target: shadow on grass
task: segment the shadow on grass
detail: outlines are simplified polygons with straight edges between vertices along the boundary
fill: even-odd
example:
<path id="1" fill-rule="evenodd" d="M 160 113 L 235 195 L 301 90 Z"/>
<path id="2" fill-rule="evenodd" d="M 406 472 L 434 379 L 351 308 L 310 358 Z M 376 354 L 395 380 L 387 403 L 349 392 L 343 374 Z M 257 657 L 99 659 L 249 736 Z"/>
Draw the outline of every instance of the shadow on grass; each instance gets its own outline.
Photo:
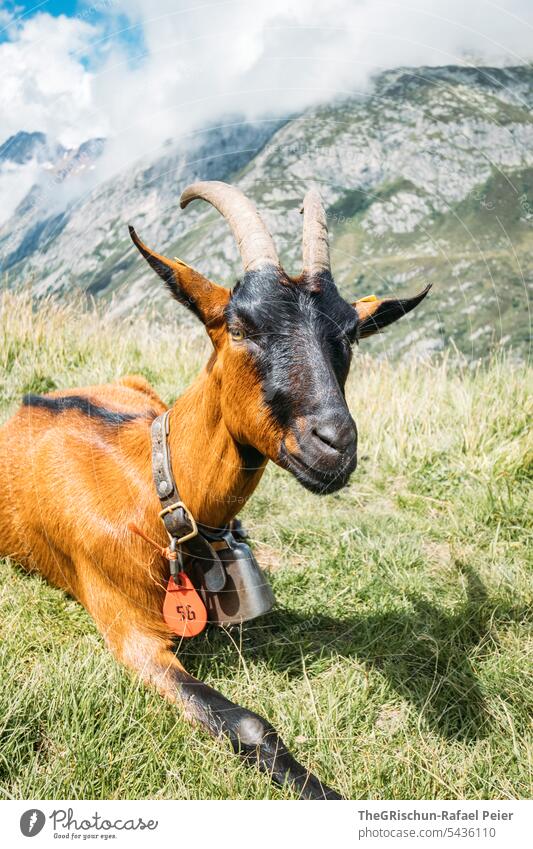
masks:
<path id="1" fill-rule="evenodd" d="M 356 657 L 385 676 L 399 694 L 414 705 L 430 728 L 443 736 L 468 741 L 484 737 L 489 731 L 490 717 L 472 665 L 471 654 L 484 648 L 488 651 L 498 648 L 495 623 L 532 621 L 531 608 L 497 605 L 489 601 L 485 587 L 472 568 L 457 563 L 466 580 L 467 599 L 457 610 L 449 611 L 415 595 L 408 596 L 411 608 L 339 619 L 317 613 L 307 616 L 287 610 L 276 611 L 243 629 L 241 643 L 247 662 L 261 661 L 270 668 L 296 677 L 302 675 L 302 654 L 305 659 L 307 672 L 312 675 L 313 659 L 340 657 Z M 228 646 L 228 635 L 211 628 L 207 640 L 187 647 L 180 657 L 194 674 L 195 668 L 209 666 L 208 657 Z M 231 665 L 235 664 L 237 650 L 230 647 Z"/>

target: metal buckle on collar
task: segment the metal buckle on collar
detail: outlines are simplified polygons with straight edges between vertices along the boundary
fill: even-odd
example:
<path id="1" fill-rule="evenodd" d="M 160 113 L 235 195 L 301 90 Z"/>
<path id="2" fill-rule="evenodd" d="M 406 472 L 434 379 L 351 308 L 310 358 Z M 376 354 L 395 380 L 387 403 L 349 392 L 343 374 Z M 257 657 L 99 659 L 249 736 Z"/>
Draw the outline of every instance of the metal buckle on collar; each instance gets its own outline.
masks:
<path id="1" fill-rule="evenodd" d="M 191 532 L 178 539 L 176 537 L 176 544 L 180 545 L 197 536 L 199 534 L 197 524 L 192 514 L 187 507 L 182 501 L 178 501 L 162 509 L 159 513 L 159 516 L 163 522 L 163 517 L 177 509 L 183 509 L 187 517 L 191 524 L 192 528 Z"/>

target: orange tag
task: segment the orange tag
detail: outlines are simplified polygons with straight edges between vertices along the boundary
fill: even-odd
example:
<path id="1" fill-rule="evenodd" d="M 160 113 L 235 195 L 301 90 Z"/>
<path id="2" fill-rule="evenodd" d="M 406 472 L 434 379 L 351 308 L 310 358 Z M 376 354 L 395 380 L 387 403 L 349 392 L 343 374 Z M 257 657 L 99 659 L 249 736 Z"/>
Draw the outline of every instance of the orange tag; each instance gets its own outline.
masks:
<path id="1" fill-rule="evenodd" d="M 203 631 L 207 622 L 207 612 L 204 604 L 187 575 L 183 572 L 179 572 L 177 576 L 179 583 L 175 583 L 174 578 L 170 577 L 168 582 L 163 609 L 164 620 L 170 629 L 180 637 L 194 637 Z"/>

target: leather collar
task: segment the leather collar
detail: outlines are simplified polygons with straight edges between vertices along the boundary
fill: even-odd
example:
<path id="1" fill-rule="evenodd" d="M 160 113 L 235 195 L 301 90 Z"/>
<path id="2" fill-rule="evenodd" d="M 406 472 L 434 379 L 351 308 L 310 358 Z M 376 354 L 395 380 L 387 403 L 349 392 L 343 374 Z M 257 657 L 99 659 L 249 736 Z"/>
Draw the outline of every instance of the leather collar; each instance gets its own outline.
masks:
<path id="1" fill-rule="evenodd" d="M 171 542 L 171 547 L 177 547 L 181 564 L 183 551 L 201 564 L 205 587 L 210 592 L 219 592 L 224 588 L 226 581 L 226 572 L 211 542 L 224 541 L 228 547 L 232 547 L 228 539 L 229 527 L 219 529 L 210 529 L 198 524 L 180 497 L 179 491 L 173 474 L 168 443 L 170 409 L 153 420 L 151 428 L 152 448 L 152 468 L 154 483 L 162 508 L 159 514 L 165 526 Z"/>

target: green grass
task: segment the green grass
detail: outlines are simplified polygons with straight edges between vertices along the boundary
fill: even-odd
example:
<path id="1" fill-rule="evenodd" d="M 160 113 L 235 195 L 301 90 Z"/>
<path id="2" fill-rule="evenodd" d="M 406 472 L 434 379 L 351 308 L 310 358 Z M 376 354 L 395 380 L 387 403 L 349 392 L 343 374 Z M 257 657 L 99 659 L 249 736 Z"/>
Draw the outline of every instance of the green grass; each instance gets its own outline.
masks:
<path id="1" fill-rule="evenodd" d="M 532 591 L 527 553 L 531 526 L 527 500 L 531 453 L 527 430 L 531 371 L 525 366 L 497 360 L 477 370 L 444 362 L 421 365 L 377 363 L 357 352 L 347 393 L 360 433 L 360 465 L 348 489 L 323 499 L 305 492 L 293 479 L 272 465 L 243 514 L 263 562 L 268 564 L 279 607 L 270 615 L 230 634 L 212 629 L 188 644 L 182 657 L 188 669 L 234 699 L 268 717 L 301 761 L 346 796 L 377 798 L 522 798 L 531 796 L 533 682 Z M 266 778 L 240 764 L 225 742 L 217 742 L 181 721 L 178 711 L 116 664 L 88 615 L 74 600 L 6 561 L 0 567 L 0 797 L 11 798 L 290 798 L 291 792 L 274 789 Z M 208 351 L 200 331 L 151 330 L 145 321 L 118 324 L 80 305 L 45 303 L 35 312 L 26 296 L 5 295 L 0 305 L 1 417 L 7 418 L 23 392 L 100 382 L 133 371 L 145 373 L 168 401 L 175 397 L 197 372 Z"/>

